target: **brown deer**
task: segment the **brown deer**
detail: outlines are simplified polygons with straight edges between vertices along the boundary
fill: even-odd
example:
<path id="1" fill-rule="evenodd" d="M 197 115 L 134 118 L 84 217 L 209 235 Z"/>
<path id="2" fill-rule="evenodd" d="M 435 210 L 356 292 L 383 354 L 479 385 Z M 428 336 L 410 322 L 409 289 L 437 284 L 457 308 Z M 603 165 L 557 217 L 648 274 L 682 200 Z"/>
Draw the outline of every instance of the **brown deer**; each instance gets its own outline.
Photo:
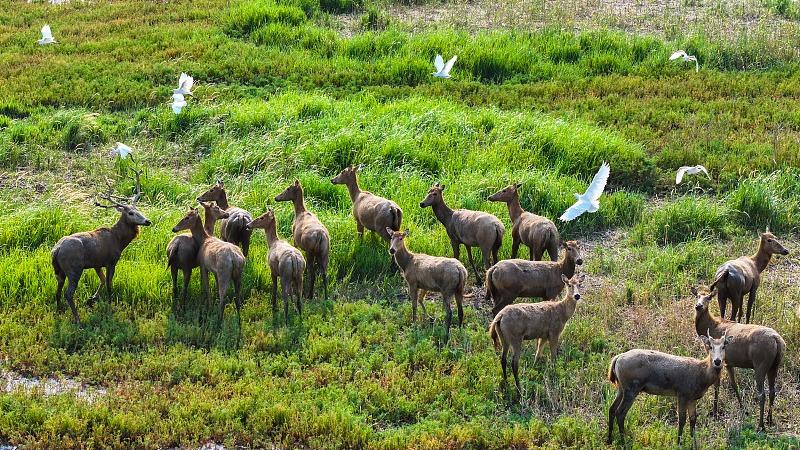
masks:
<path id="1" fill-rule="evenodd" d="M 403 276 L 407 283 L 412 302 L 412 322 L 416 323 L 417 300 L 421 298 L 424 312 L 424 299 L 428 291 L 440 292 L 442 294 L 445 313 L 445 327 L 446 333 L 445 342 L 449 341 L 449 331 L 452 321 L 451 298 L 455 297 L 457 307 L 459 326 L 463 326 L 463 297 L 467 274 L 466 269 L 459 260 L 452 258 L 440 257 L 410 252 L 405 246 L 404 240 L 409 234 L 407 230 L 405 232 L 395 231 L 387 228 L 386 233 L 391 235 L 389 251 L 402 272 Z"/>
<path id="2" fill-rule="evenodd" d="M 507 305 L 511 304 L 517 297 L 540 297 L 545 300 L 553 300 L 558 296 L 565 286 L 562 280 L 562 274 L 571 279 L 575 272 L 576 265 L 582 265 L 583 261 L 577 241 L 569 241 L 563 244 L 566 251 L 561 261 L 529 261 L 521 259 L 514 259 L 502 260 L 487 270 L 485 283 L 486 289 L 486 299 L 493 299 L 494 305 L 492 311 L 493 315 L 498 313 Z"/>
<path id="3" fill-rule="evenodd" d="M 713 299 L 715 292 L 702 291 L 692 288 L 691 292 L 696 297 L 695 308 L 695 328 L 698 335 L 703 336 L 727 335 L 734 338 L 726 351 L 726 367 L 729 377 L 730 385 L 736 395 L 740 408 L 744 407 L 734 375 L 734 367 L 754 369 L 760 407 L 759 430 L 765 430 L 764 419 L 765 399 L 764 383 L 766 377 L 769 385 L 769 400 L 768 425 L 773 425 L 772 411 L 776 393 L 775 385 L 777 374 L 784 356 L 786 345 L 782 337 L 773 328 L 757 325 L 743 324 L 714 317 L 709 309 L 709 304 Z M 715 385 L 713 414 L 717 414 L 719 382 Z"/>
<path id="4" fill-rule="evenodd" d="M 308 260 L 308 269 L 310 281 L 310 286 L 307 298 L 312 300 L 317 270 L 321 273 L 325 300 L 328 300 L 328 285 L 327 270 L 329 262 L 330 244 L 330 237 L 327 229 L 319 220 L 315 214 L 307 210 L 304 203 L 303 189 L 298 179 L 293 182 L 282 193 L 275 197 L 275 201 L 292 201 L 294 208 L 294 219 L 292 228 L 294 243 L 305 252 Z"/>
<path id="5" fill-rule="evenodd" d="M 579 300 L 581 300 L 580 288 L 585 279 L 585 275 L 574 276 L 570 279 L 562 274 L 562 282 L 567 286 L 567 290 L 563 298 L 558 301 L 548 301 L 536 303 L 523 303 L 507 306 L 496 315 L 490 325 L 489 331 L 494 343 L 495 349 L 499 350 L 502 344 L 501 364 L 503 373 L 503 382 L 507 377 L 507 356 L 509 348 L 513 349 L 512 368 L 517 390 L 521 395 L 521 390 L 518 375 L 518 366 L 523 340 L 538 339 L 536 353 L 534 359 L 535 364 L 545 342 L 549 342 L 551 363 L 555 364 L 560 337 L 568 320 L 573 316 Z"/>
<path id="6" fill-rule="evenodd" d="M 168 266 L 171 271 L 173 287 L 173 310 L 176 310 L 178 295 L 178 282 L 177 280 L 178 270 L 181 270 L 183 274 L 182 304 L 185 305 L 187 300 L 188 288 L 190 282 L 192 270 L 198 266 L 197 254 L 202 242 L 196 242 L 191 233 L 185 233 L 174 236 L 170 241 L 166 250 L 168 261 Z M 204 228 L 209 237 L 214 235 L 214 227 L 217 220 L 228 218 L 228 213 L 224 211 L 214 202 L 199 202 L 205 211 Z"/>
<path id="7" fill-rule="evenodd" d="M 479 247 L 482 253 L 484 270 L 489 268 L 493 264 L 498 262 L 498 252 L 501 246 L 505 229 L 501 221 L 493 215 L 488 213 L 463 209 L 453 210 L 446 205 L 443 196 L 445 186 L 437 183 L 429 189 L 426 197 L 420 203 L 420 208 L 431 207 L 436 217 L 444 226 L 450 240 L 453 250 L 455 259 L 460 259 L 460 244 L 465 246 L 470 264 L 473 269 L 478 283 L 483 281 L 478 272 L 471 253 L 471 248 L 475 246 Z"/>
<path id="8" fill-rule="evenodd" d="M 765 233 L 761 234 L 758 250 L 753 256 L 743 256 L 737 259 L 727 261 L 717 269 L 714 283 L 710 288 L 717 287 L 720 316 L 724 318 L 728 298 L 732 303 L 730 320 L 740 322 L 742 317 L 742 310 L 744 295 L 748 294 L 747 309 L 744 323 L 749 323 L 756 299 L 756 292 L 760 284 L 760 275 L 770 262 L 773 254 L 788 255 L 789 251 L 777 241 L 776 237 L 767 230 Z"/>
<path id="9" fill-rule="evenodd" d="M 139 233 L 139 226 L 148 226 L 152 223 L 137 209 L 136 204 L 141 197 L 141 186 L 140 177 L 142 172 L 134 170 L 135 189 L 136 193 L 129 199 L 122 198 L 109 193 L 98 196 L 110 204 L 105 205 L 95 200 L 95 206 L 106 208 L 115 208 L 121 215 L 112 228 L 99 228 L 93 231 L 77 233 L 61 238 L 51 251 L 51 261 L 57 280 L 57 288 L 55 296 L 56 310 L 61 311 L 61 295 L 65 280 L 69 281 L 65 293 L 65 297 L 76 323 L 80 321 L 73 297 L 83 270 L 94 268 L 101 282 L 97 290 L 89 300 L 90 305 L 99 298 L 101 290 L 105 287 L 107 295 L 112 296 L 112 284 L 116 266 L 121 256 L 122 252 Z M 106 269 L 105 275 L 102 268 Z"/>
<path id="10" fill-rule="evenodd" d="M 223 181 L 218 180 L 217 183 L 197 198 L 197 202 L 204 202 L 215 201 L 220 208 L 228 213 L 229 217 L 221 221 L 221 227 L 220 236 L 223 241 L 232 243 L 241 247 L 244 257 L 248 254 L 252 230 L 247 229 L 246 224 L 253 220 L 250 213 L 240 208 L 229 205 Z"/>
<path id="11" fill-rule="evenodd" d="M 193 240 L 199 245 L 197 259 L 200 270 L 202 286 L 207 300 L 211 298 L 209 286 L 209 272 L 214 274 L 219 296 L 219 321 L 223 320 L 226 301 L 226 296 L 229 285 L 233 283 L 239 331 L 241 334 L 241 308 L 242 304 L 241 291 L 241 278 L 245 263 L 245 258 L 241 250 L 236 245 L 223 241 L 208 234 L 203 225 L 197 208 L 190 208 L 184 218 L 171 230 L 176 233 L 185 230 L 190 230 Z"/>
<path id="12" fill-rule="evenodd" d="M 344 184 L 347 188 L 353 204 L 352 212 L 356 222 L 358 234 L 363 237 L 364 227 L 380 235 L 384 240 L 389 241 L 392 236 L 386 232 L 387 228 L 396 231 L 400 229 L 403 213 L 399 206 L 392 201 L 375 195 L 367 191 L 362 191 L 359 187 L 357 177 L 358 168 L 351 165 L 343 170 L 331 180 L 332 184 Z"/>
<path id="13" fill-rule="evenodd" d="M 530 260 L 541 260 L 546 250 L 551 261 L 558 261 L 558 247 L 561 240 L 559 233 L 554 223 L 550 219 L 523 210 L 521 206 L 518 193 L 521 183 L 516 183 L 505 188 L 488 197 L 488 201 L 503 202 L 507 204 L 512 224 L 512 259 L 517 258 L 520 243 L 526 245 L 530 251 Z"/>
<path id="14" fill-rule="evenodd" d="M 608 375 L 609 381 L 617 387 L 617 395 L 609 409 L 608 435 L 607 444 L 612 443 L 614 421 L 616 420 L 624 447 L 624 422 L 631 405 L 640 392 L 657 395 L 678 397 L 678 445 L 680 446 L 684 425 L 688 414 L 694 447 L 697 448 L 695 430 L 697 414 L 696 405 L 711 385 L 719 381 L 725 359 L 726 348 L 733 338 L 723 335 L 721 339 L 717 339 L 701 336 L 708 355 L 704 360 L 673 355 L 651 350 L 634 349 L 618 355 L 611 359 Z"/>
<path id="15" fill-rule="evenodd" d="M 285 319 L 288 324 L 289 318 L 289 304 L 293 296 L 296 300 L 296 309 L 299 316 L 301 312 L 301 299 L 303 284 L 303 273 L 306 267 L 306 263 L 300 251 L 278 236 L 276 219 L 273 210 L 269 210 L 249 223 L 247 228 L 254 229 L 264 229 L 269 250 L 268 259 L 272 280 L 272 305 L 273 313 L 277 312 L 277 281 L 280 276 Z"/>

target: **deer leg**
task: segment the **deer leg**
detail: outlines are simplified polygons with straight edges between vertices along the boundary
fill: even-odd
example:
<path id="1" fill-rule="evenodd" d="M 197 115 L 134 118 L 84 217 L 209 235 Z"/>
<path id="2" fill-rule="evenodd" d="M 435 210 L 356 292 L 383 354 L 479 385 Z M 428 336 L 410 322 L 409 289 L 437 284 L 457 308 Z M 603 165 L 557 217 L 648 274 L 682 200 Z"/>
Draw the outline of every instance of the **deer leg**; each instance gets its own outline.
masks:
<path id="1" fill-rule="evenodd" d="M 737 296 L 739 297 L 738 298 L 736 302 L 734 302 L 734 306 L 736 310 L 735 319 L 731 319 L 736 321 L 737 322 L 741 322 L 742 317 L 744 308 L 743 307 L 743 303 L 744 295 L 742 294 Z"/>
<path id="2" fill-rule="evenodd" d="M 543 347 L 544 343 L 544 339 L 543 338 L 539 338 L 538 340 L 537 338 L 537 347 L 535 355 L 533 364 L 535 365 L 538 359 L 540 352 Z"/>
<path id="3" fill-rule="evenodd" d="M 67 303 L 72 311 L 73 319 L 76 324 L 80 324 L 80 321 L 76 307 L 74 301 L 74 294 L 77 288 L 78 284 L 81 275 L 81 271 L 77 273 L 69 274 L 68 277 L 68 283 L 67 288 L 65 292 L 65 298 Z"/>
<path id="4" fill-rule="evenodd" d="M 178 298 L 179 294 L 178 290 L 177 275 L 178 270 L 177 266 L 171 265 L 170 268 L 173 290 L 173 312 L 176 308 L 176 302 Z"/>
<path id="5" fill-rule="evenodd" d="M 713 417 L 718 417 L 718 398 L 719 394 L 720 380 L 718 379 L 714 384 L 714 396 L 712 414 Z"/>
<path id="6" fill-rule="evenodd" d="M 535 248 L 531 246 L 528 246 L 529 250 L 529 259 L 532 261 L 540 261 L 542 258 L 543 254 L 543 250 L 540 248 Z"/>
<path id="7" fill-rule="evenodd" d="M 481 278 L 474 262 L 473 256 L 471 251 L 471 247 L 465 245 L 470 265 L 472 268 L 476 278 L 477 283 L 480 285 L 482 282 Z"/>
<path id="8" fill-rule="evenodd" d="M 210 296 L 209 277 L 209 271 L 200 266 L 201 283 L 206 301 L 206 306 L 210 305 Z"/>
<path id="9" fill-rule="evenodd" d="M 551 334 L 548 339 L 550 347 L 550 354 L 551 364 L 555 365 L 558 352 L 559 336 Z"/>
<path id="10" fill-rule="evenodd" d="M 360 223 L 356 217 L 356 223 L 357 231 L 359 235 L 359 238 L 363 239 L 364 232 L 364 228 L 363 224 Z"/>
<path id="11" fill-rule="evenodd" d="M 316 270 L 317 258 L 313 255 L 309 253 L 308 255 L 308 260 L 306 268 L 308 272 L 309 278 L 309 287 L 307 299 L 309 300 L 313 299 L 314 286 L 316 278 Z"/>
<path id="12" fill-rule="evenodd" d="M 727 305 L 727 296 L 721 292 L 719 292 L 718 295 L 718 301 L 720 312 L 720 317 L 724 319 L 726 311 Z"/>
<path id="13" fill-rule="evenodd" d="M 459 291 L 455 292 L 455 297 L 458 315 L 459 327 L 463 327 L 464 316 L 463 309 L 463 292 Z"/>
<path id="14" fill-rule="evenodd" d="M 742 400 L 738 387 L 735 376 L 735 371 L 732 366 L 726 365 L 726 369 L 729 376 L 730 387 L 734 392 L 739 404 L 740 409 L 744 409 L 743 401 Z"/>
<path id="15" fill-rule="evenodd" d="M 757 370 L 755 373 L 756 382 L 756 386 L 758 394 L 759 405 L 760 411 L 759 420 L 759 424 L 758 431 L 765 431 L 764 418 L 764 413 L 766 397 L 765 388 L 765 375 L 764 371 Z"/>
<path id="16" fill-rule="evenodd" d="M 281 277 L 281 293 L 284 307 L 284 311 L 285 321 L 288 326 L 289 323 L 289 305 L 291 301 L 289 291 L 291 284 L 291 280 Z"/>
<path id="17" fill-rule="evenodd" d="M 56 273 L 57 283 L 57 289 L 55 295 L 55 304 L 57 313 L 61 311 L 61 300 L 62 290 L 67 276 L 61 273 Z"/>
<path id="18" fill-rule="evenodd" d="M 452 313 L 450 297 L 453 295 L 449 294 L 443 294 L 442 296 L 443 300 L 443 304 L 445 313 L 445 329 L 446 333 L 445 338 L 445 343 L 449 342 L 449 336 L 452 319 Z M 462 314 L 462 320 L 463 318 L 463 312 Z"/>
<path id="19" fill-rule="evenodd" d="M 417 320 L 417 313 L 418 293 L 418 289 L 416 285 L 409 284 L 408 289 L 409 287 L 409 294 L 411 298 L 412 306 L 412 325 L 415 325 Z M 424 301 L 424 297 L 422 300 Z"/>
<path id="20" fill-rule="evenodd" d="M 505 383 L 507 379 L 507 358 L 509 347 L 508 343 L 504 341 L 503 346 L 501 358 L 501 364 L 503 376 L 503 383 Z"/>
<path id="21" fill-rule="evenodd" d="M 433 320 L 433 318 L 427 313 L 426 304 L 426 297 L 428 293 L 428 291 L 424 289 L 419 289 L 418 296 L 417 294 L 418 303 L 422 310 L 422 312 L 427 319 Z"/>
<path id="22" fill-rule="evenodd" d="M 520 385 L 518 373 L 519 369 L 519 360 L 521 352 L 521 343 L 512 344 L 513 355 L 512 360 L 512 370 L 514 377 L 517 390 L 521 398 L 522 394 Z"/>
<path id="23" fill-rule="evenodd" d="M 190 282 L 192 270 L 190 269 L 183 269 L 183 280 L 182 301 L 181 305 L 183 309 L 187 305 L 188 297 L 188 293 Z"/>
<path id="24" fill-rule="evenodd" d="M 241 318 L 242 299 L 241 296 L 241 277 L 237 277 L 233 279 L 235 302 L 237 314 L 238 333 L 237 336 L 237 348 L 242 334 L 241 329 L 242 329 Z"/>
<path id="25" fill-rule="evenodd" d="M 611 446 L 613 439 L 613 435 L 614 419 L 616 416 L 617 411 L 624 398 L 624 392 L 622 388 L 618 386 L 617 394 L 614 400 L 609 408 L 608 417 L 608 431 L 607 444 Z"/>
<path id="26" fill-rule="evenodd" d="M 696 435 L 695 433 L 697 416 L 696 404 L 696 400 L 689 400 L 686 405 L 690 426 L 690 432 L 693 442 L 693 446 L 696 450 L 697 446 Z"/>
<path id="27" fill-rule="evenodd" d="M 248 256 L 250 241 L 250 235 L 249 233 L 245 233 L 241 243 L 241 247 L 243 255 L 243 256 L 247 257 Z"/>
<path id="28" fill-rule="evenodd" d="M 512 250 L 511 259 L 516 259 L 518 254 L 519 249 L 521 242 L 519 237 L 513 235 L 513 232 L 512 234 Z"/>
<path id="29" fill-rule="evenodd" d="M 558 243 L 553 239 L 552 238 L 547 248 L 548 255 L 551 261 L 558 261 Z"/>
<path id="30" fill-rule="evenodd" d="M 687 405 L 688 401 L 682 397 L 678 397 L 678 402 L 677 406 L 678 412 L 678 446 L 682 445 L 681 444 L 682 435 L 686 420 Z"/>
<path id="31" fill-rule="evenodd" d="M 767 377 L 769 386 L 769 405 L 767 421 L 768 425 L 772 426 L 774 425 L 772 413 L 775 398 L 776 394 L 775 385 L 777 373 L 777 366 L 773 366 L 767 373 Z"/>
<path id="32" fill-rule="evenodd" d="M 217 285 L 219 296 L 219 319 L 221 323 L 224 318 L 224 311 L 226 304 L 226 295 L 228 286 L 230 279 L 226 277 L 215 274 L 215 280 Z"/>
<path id="33" fill-rule="evenodd" d="M 296 308 L 298 316 L 301 316 L 301 301 L 303 282 L 302 272 L 295 281 L 295 289 L 294 289 Z M 313 288 L 313 282 L 312 285 Z"/>
<path id="34" fill-rule="evenodd" d="M 115 273 L 115 268 L 116 264 L 110 264 L 106 270 L 107 274 L 106 279 L 106 294 L 110 299 L 113 294 L 112 286 L 113 280 Z"/>
<path id="35" fill-rule="evenodd" d="M 756 290 L 754 286 L 749 293 L 747 305 L 746 318 L 745 323 L 748 324 L 750 323 L 750 319 L 754 309 L 756 298 Z"/>
<path id="36" fill-rule="evenodd" d="M 326 302 L 329 299 L 328 294 L 328 279 L 327 270 L 328 260 L 326 255 L 324 258 L 320 258 L 321 264 L 320 262 L 319 267 L 321 272 L 324 294 L 324 298 Z"/>
<path id="37" fill-rule="evenodd" d="M 451 245 L 453 250 L 453 254 L 455 259 L 460 259 L 460 244 L 458 241 L 451 239 Z"/>
<path id="38" fill-rule="evenodd" d="M 99 299 L 101 290 L 105 288 L 106 282 L 107 280 L 105 275 L 103 272 L 102 268 L 98 267 L 95 270 L 100 281 L 97 289 L 93 295 L 88 299 L 88 303 L 91 307 L 95 301 Z"/>
<path id="39" fill-rule="evenodd" d="M 621 441 L 624 447 L 625 436 L 624 423 L 627 414 L 635 399 L 638 394 L 638 390 L 629 389 L 624 391 L 624 397 L 617 411 L 617 423 L 621 438 Z"/>

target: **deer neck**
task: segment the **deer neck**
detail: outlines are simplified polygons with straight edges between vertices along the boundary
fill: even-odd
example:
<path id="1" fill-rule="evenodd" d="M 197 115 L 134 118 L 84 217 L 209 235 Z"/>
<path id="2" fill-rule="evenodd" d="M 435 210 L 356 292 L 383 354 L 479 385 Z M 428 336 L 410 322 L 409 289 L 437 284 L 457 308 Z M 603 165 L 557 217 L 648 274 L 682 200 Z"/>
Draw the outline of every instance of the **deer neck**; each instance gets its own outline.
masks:
<path id="1" fill-rule="evenodd" d="M 306 211 L 306 208 L 304 204 L 303 194 L 299 194 L 292 200 L 293 202 L 295 217 L 299 216 Z"/>
<path id="2" fill-rule="evenodd" d="M 210 234 L 207 232 L 199 218 L 191 225 L 190 230 L 193 239 L 198 246 L 198 248 L 202 245 L 205 240 L 210 237 Z"/>
<path id="3" fill-rule="evenodd" d="M 759 246 L 758 250 L 751 258 L 754 262 L 759 272 L 763 272 L 763 271 L 768 265 L 772 255 L 764 248 L 763 241 Z"/>
<path id="4" fill-rule="evenodd" d="M 209 210 L 205 212 L 204 223 L 204 229 L 208 235 L 213 236 L 214 232 L 215 224 L 217 220 L 213 215 L 213 213 Z"/>
<path id="5" fill-rule="evenodd" d="M 400 268 L 404 271 L 409 266 L 413 259 L 413 253 L 407 250 L 403 244 L 396 252 L 394 255 L 394 258 Z"/>
<path id="6" fill-rule="evenodd" d="M 561 269 L 562 274 L 569 278 L 573 277 L 575 273 L 575 265 L 576 267 L 575 261 L 571 255 L 567 252 L 566 252 L 563 259 L 560 264 L 562 271 Z"/>
<path id="7" fill-rule="evenodd" d="M 228 202 L 226 192 L 222 189 L 220 194 L 216 200 L 217 205 L 223 210 L 227 210 L 230 206 Z"/>
<path id="8" fill-rule="evenodd" d="M 712 316 L 710 311 L 707 307 L 703 312 L 699 313 L 695 310 L 695 325 L 696 331 L 698 335 L 705 335 L 709 330 L 714 329 L 719 325 L 720 321 L 716 318 Z"/>
<path id="9" fill-rule="evenodd" d="M 524 212 L 521 206 L 518 193 L 515 193 L 513 197 L 507 202 L 507 204 L 509 211 L 510 218 L 512 223 L 516 223 L 519 218 L 522 214 Z"/>
<path id="10" fill-rule="evenodd" d="M 276 222 L 273 222 L 270 227 L 264 228 L 267 242 L 271 249 L 279 239 L 277 231 L 277 226 Z"/>
<path id="11" fill-rule="evenodd" d="M 442 200 L 433 204 L 432 208 L 437 219 L 447 228 L 449 225 L 453 214 L 453 210 L 446 205 L 443 199 Z"/>
<path id="12" fill-rule="evenodd" d="M 563 307 L 562 314 L 564 319 L 568 319 L 572 317 L 577 307 L 577 302 L 571 293 L 567 292 L 566 296 L 560 302 Z"/>
<path id="13" fill-rule="evenodd" d="M 353 201 L 354 203 L 361 191 L 359 187 L 357 178 L 355 176 L 350 180 L 345 183 L 352 201 Z"/>
<path id="14" fill-rule="evenodd" d="M 121 215 L 119 219 L 111 229 L 112 234 L 115 236 L 116 240 L 121 250 L 128 246 L 133 239 L 137 237 L 139 230 L 138 225 L 133 225 L 126 223 Z"/>
<path id="15" fill-rule="evenodd" d="M 710 353 L 703 362 L 703 376 L 704 380 L 703 387 L 707 389 L 710 386 L 715 383 L 720 379 L 721 375 L 722 369 L 715 369 L 712 362 Z"/>

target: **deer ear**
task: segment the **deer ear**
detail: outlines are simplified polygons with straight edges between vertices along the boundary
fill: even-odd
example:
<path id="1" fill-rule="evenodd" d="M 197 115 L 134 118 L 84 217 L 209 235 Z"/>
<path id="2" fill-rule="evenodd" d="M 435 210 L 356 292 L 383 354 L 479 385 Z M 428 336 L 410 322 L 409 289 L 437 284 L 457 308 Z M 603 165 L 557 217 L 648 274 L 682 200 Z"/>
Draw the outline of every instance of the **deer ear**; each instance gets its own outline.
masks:
<path id="1" fill-rule="evenodd" d="M 442 191 L 446 189 L 444 188 L 446 187 L 443 183 L 440 187 L 440 188 Z"/>
<path id="2" fill-rule="evenodd" d="M 410 232 L 407 228 L 404 232 L 404 236 L 406 237 L 410 235 Z"/>
<path id="3" fill-rule="evenodd" d="M 562 282 L 566 285 L 569 283 L 569 278 L 562 274 L 561 277 Z"/>
<path id="4" fill-rule="evenodd" d="M 699 340 L 703 343 L 706 350 L 710 350 L 711 348 L 711 343 L 709 337 L 704 335 L 700 335 L 702 336 L 699 336 Z"/>
<path id="5" fill-rule="evenodd" d="M 585 274 L 581 274 L 578 280 L 581 284 L 582 283 L 585 281 L 586 277 L 586 275 Z"/>
<path id="6" fill-rule="evenodd" d="M 732 343 L 730 342 L 734 341 L 734 336 L 728 335 L 726 335 L 724 339 L 724 343 L 727 344 Z"/>
<path id="7" fill-rule="evenodd" d="M 297 186 L 301 185 L 300 184 L 299 180 L 297 179 L 294 180 L 294 185 Z"/>
<path id="8" fill-rule="evenodd" d="M 125 210 L 124 206 L 119 205 L 115 205 L 115 209 L 120 212 L 125 212 Z"/>
<path id="9" fill-rule="evenodd" d="M 515 183 L 514 186 L 516 189 L 519 189 L 522 185 L 521 181 L 520 183 Z"/>
<path id="10" fill-rule="evenodd" d="M 388 236 L 393 236 L 394 230 L 390 229 L 392 228 L 386 227 L 386 232 L 390 235 Z"/>
<path id="11" fill-rule="evenodd" d="M 690 293 L 691 291 L 692 295 L 697 296 L 698 294 L 698 293 L 697 289 L 693 286 L 690 289 Z"/>
<path id="12" fill-rule="evenodd" d="M 359 170 L 363 169 L 364 165 L 365 164 L 359 164 L 355 169 L 355 170 Z"/>

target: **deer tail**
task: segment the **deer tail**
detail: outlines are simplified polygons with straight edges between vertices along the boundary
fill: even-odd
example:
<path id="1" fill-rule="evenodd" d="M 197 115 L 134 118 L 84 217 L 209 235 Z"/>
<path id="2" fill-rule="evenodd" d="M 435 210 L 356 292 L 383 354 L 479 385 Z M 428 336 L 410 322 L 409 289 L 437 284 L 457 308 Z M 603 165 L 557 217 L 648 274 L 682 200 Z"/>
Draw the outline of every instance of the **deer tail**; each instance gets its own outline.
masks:
<path id="1" fill-rule="evenodd" d="M 774 338 L 776 345 L 777 349 L 776 356 L 770 369 L 773 373 L 777 371 L 783 360 L 786 345 L 784 340 L 777 334 Z"/>
<path id="2" fill-rule="evenodd" d="M 609 368 L 608 374 L 608 378 L 611 383 L 615 385 L 617 385 L 618 381 L 618 379 L 615 371 L 617 359 L 619 355 L 612 357 L 612 359 Z"/>
<path id="3" fill-rule="evenodd" d="M 485 299 L 490 301 L 493 297 L 496 298 L 496 289 L 494 285 L 492 280 L 492 276 L 495 266 L 491 266 L 486 272 L 484 286 L 485 284 Z"/>
<path id="4" fill-rule="evenodd" d="M 709 289 L 712 290 L 716 287 L 718 283 L 726 281 L 728 277 L 730 274 L 730 269 L 726 267 L 726 268 L 719 272 L 716 278 L 712 284 L 710 285 Z"/>
<path id="5" fill-rule="evenodd" d="M 55 246 L 51 252 L 51 263 L 54 270 L 57 274 L 64 274 L 64 273 L 58 261 L 58 255 L 60 248 L 59 246 Z"/>
<path id="6" fill-rule="evenodd" d="M 392 224 L 392 230 L 399 231 L 401 226 L 402 220 L 402 210 L 399 209 L 399 207 L 394 206 L 390 209 L 393 217 Z"/>
<path id="7" fill-rule="evenodd" d="M 502 314 L 498 314 L 495 318 L 490 325 L 489 329 L 490 335 L 492 339 L 495 350 L 499 350 L 501 345 L 504 340 L 500 327 L 500 323 L 502 319 Z"/>

